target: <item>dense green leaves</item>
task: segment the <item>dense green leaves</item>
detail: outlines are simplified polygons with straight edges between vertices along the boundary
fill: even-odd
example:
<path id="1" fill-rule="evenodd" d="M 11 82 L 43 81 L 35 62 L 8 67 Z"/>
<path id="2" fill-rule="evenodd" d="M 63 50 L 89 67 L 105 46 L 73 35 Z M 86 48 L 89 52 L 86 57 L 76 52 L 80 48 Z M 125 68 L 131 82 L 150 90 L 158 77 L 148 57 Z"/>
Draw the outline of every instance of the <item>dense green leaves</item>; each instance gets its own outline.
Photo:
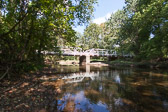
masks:
<path id="1" fill-rule="evenodd" d="M 93 48 L 99 48 L 100 44 L 99 41 L 100 43 L 101 33 L 101 27 L 98 25 L 94 23 L 92 23 L 85 29 L 84 33 L 85 43 L 85 47 L 90 49 Z"/>
<path id="2" fill-rule="evenodd" d="M 84 36 L 86 40 L 86 44 L 91 47 L 87 47 L 89 48 L 99 48 L 114 49 L 118 51 L 119 52 L 130 52 L 134 54 L 136 59 L 141 60 L 147 59 L 147 60 L 159 58 L 167 58 L 168 56 L 168 33 L 167 35 L 168 29 L 168 1 L 166 0 L 125 0 L 126 6 L 121 10 L 119 10 L 113 14 L 111 14 L 111 16 L 106 22 L 101 25 L 91 24 L 85 29 Z M 88 42 L 87 44 L 87 40 L 89 40 Z"/>
<path id="3" fill-rule="evenodd" d="M 125 39 L 131 39 L 130 45 L 131 44 L 130 50 L 132 50 L 138 58 L 145 59 L 161 58 L 166 56 L 168 52 L 167 51 L 167 47 L 164 45 L 167 43 L 165 39 L 168 38 L 167 35 L 168 34 L 165 34 L 163 30 L 167 25 L 168 16 L 166 12 L 168 11 L 168 7 L 167 0 L 148 0 L 150 1 L 142 0 L 133 0 L 133 2 L 127 2 L 127 4 L 125 8 L 125 10 L 128 15 L 132 15 L 132 16 L 128 18 L 127 23 L 123 27 L 123 29 L 127 29 L 123 32 L 123 35 L 128 32 L 129 32 L 129 35 L 126 35 Z M 133 3 L 136 2 L 136 7 L 132 8 L 135 5 L 131 4 Z M 130 32 L 127 30 L 131 30 Z M 130 24 L 128 24 L 129 21 Z"/>
<path id="4" fill-rule="evenodd" d="M 43 62 L 43 57 L 41 51 L 48 50 L 46 51 L 51 51 L 55 50 L 55 46 L 59 45 L 59 40 L 63 40 L 64 44 L 73 44 L 75 41 L 75 32 L 71 27 L 78 24 L 87 23 L 92 16 L 93 8 L 93 4 L 96 3 L 96 0 L 80 0 L 76 1 L 72 0 L 18 0 L 1 0 L 0 5 L 0 63 L 3 72 L 10 67 L 10 72 L 14 71 L 15 72 L 25 71 L 25 69 L 29 67 L 26 66 L 36 66 L 36 63 Z"/>
<path id="5" fill-rule="evenodd" d="M 168 38 L 166 33 L 164 32 L 167 32 L 168 13 L 168 5 L 167 0 L 137 0 L 127 0 L 125 1 L 126 5 L 122 11 L 118 11 L 114 14 L 112 14 L 110 19 L 107 22 L 107 29 L 106 31 L 109 36 L 109 38 L 113 38 L 116 37 L 115 41 L 113 41 L 109 42 L 113 45 L 118 44 L 119 46 L 118 50 L 121 52 L 132 52 L 135 54 L 136 58 L 141 60 L 146 59 L 151 59 L 167 57 L 168 52 L 167 47 L 168 49 L 167 43 L 168 45 L 167 38 Z"/>

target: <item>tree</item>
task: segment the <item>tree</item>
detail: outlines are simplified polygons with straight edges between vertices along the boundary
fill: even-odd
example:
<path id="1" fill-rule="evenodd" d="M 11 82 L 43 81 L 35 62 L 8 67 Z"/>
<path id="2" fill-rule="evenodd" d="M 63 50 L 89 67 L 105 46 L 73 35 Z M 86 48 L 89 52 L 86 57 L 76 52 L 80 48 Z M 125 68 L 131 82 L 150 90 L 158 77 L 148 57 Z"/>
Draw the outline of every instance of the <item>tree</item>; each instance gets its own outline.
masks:
<path id="1" fill-rule="evenodd" d="M 104 36 L 104 40 L 107 46 L 106 48 L 109 49 L 117 50 L 117 47 L 115 46 L 120 45 L 121 45 L 120 37 L 122 36 L 121 33 L 121 28 L 127 18 L 127 14 L 126 16 L 123 10 L 118 10 L 118 11 L 110 15 L 112 16 L 106 21 L 105 25 Z"/>
<path id="2" fill-rule="evenodd" d="M 143 0 L 126 0 L 126 7 L 124 8 L 125 12 L 125 13 L 128 17 L 128 18 L 125 22 L 125 23 L 121 28 L 121 32 L 120 41 L 122 48 L 124 48 L 130 51 L 133 51 L 137 58 L 138 59 L 151 59 L 160 57 L 161 58 L 166 56 L 167 54 L 167 38 L 166 40 L 167 34 L 164 34 L 167 23 L 167 16 L 168 18 L 166 11 L 168 11 L 168 9 L 167 0 L 147 0 L 149 1 Z"/>
<path id="3" fill-rule="evenodd" d="M 77 37 L 76 42 L 76 47 L 84 48 L 82 47 L 85 46 L 85 39 L 83 35 L 79 32 L 76 33 L 76 39 Z"/>
<path id="4" fill-rule="evenodd" d="M 41 54 L 41 51 L 48 50 L 54 50 L 58 40 L 61 38 L 63 40 L 67 43 L 72 44 L 75 40 L 75 32 L 72 28 L 73 24 L 74 25 L 85 23 L 89 21 L 92 16 L 93 8 L 93 4 L 95 4 L 97 0 L 80 0 L 76 1 L 70 0 L 30 0 L 1 0 L 0 5 L 0 62 L 1 68 L 5 71 L 7 70 L 6 74 L 17 73 L 22 72 L 29 71 L 35 68 L 41 63 L 43 62 L 43 54 Z M 2 79 L 5 75 L 4 73 L 0 79 Z"/>
<path id="5" fill-rule="evenodd" d="M 101 32 L 102 30 L 100 26 L 95 23 L 92 23 L 87 27 L 86 28 L 84 31 L 85 45 L 87 46 L 83 46 L 88 49 L 95 48 L 99 48 L 100 44 Z"/>

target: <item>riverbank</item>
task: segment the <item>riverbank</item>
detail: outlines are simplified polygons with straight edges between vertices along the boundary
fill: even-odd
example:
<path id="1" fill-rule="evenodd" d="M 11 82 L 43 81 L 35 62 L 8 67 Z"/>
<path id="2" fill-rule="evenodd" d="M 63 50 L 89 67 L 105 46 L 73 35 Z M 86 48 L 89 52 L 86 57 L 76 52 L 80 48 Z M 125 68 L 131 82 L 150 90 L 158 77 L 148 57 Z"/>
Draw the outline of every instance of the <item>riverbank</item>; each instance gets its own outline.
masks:
<path id="1" fill-rule="evenodd" d="M 159 60 L 145 61 L 137 62 L 139 61 L 130 60 L 126 60 L 116 59 L 118 60 L 110 61 L 91 61 L 91 63 L 87 65 L 98 66 L 113 66 L 117 67 L 116 66 L 126 67 L 130 67 L 145 68 L 150 68 L 167 69 L 168 67 L 168 60 Z M 75 65 L 75 66 L 79 66 L 79 61 L 77 60 L 59 60 L 61 61 L 56 61 L 56 65 L 70 66 Z M 47 64 L 49 64 L 48 62 Z"/>
<path id="2" fill-rule="evenodd" d="M 158 60 L 157 62 L 157 60 L 147 61 L 142 61 L 140 62 L 129 60 L 130 61 L 126 60 L 116 60 L 112 61 L 106 63 L 109 64 L 111 66 L 116 66 L 131 67 L 146 68 L 154 68 L 167 69 L 168 67 L 168 61 L 166 60 L 167 61 L 162 61 Z"/>
<path id="3" fill-rule="evenodd" d="M 44 70 L 38 72 L 26 74 L 22 76 L 19 78 L 13 78 L 9 80 L 8 79 L 4 79 L 4 80 L 0 82 L 0 112 L 5 112 L 9 111 L 16 112 L 22 111 L 27 112 L 53 112 L 55 109 L 56 111 L 57 103 L 54 103 L 57 101 L 57 97 L 60 93 L 61 92 L 60 87 L 65 84 L 64 83 L 60 78 L 59 80 L 60 75 L 52 72 L 56 71 L 56 69 L 54 68 L 48 67 L 44 67 Z"/>

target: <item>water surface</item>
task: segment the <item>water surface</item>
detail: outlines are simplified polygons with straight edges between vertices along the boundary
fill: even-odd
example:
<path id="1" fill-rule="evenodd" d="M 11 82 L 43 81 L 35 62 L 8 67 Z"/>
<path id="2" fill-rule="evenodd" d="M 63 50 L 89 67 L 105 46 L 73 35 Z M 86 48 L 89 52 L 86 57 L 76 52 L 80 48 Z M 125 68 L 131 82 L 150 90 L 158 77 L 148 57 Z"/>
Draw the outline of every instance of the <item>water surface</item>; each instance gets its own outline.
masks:
<path id="1" fill-rule="evenodd" d="M 90 66 L 78 67 L 73 67 L 72 65 L 70 69 L 64 66 L 62 69 L 62 73 L 60 78 L 63 82 L 60 88 L 61 92 L 58 97 L 56 102 L 57 104 L 57 111 L 62 111 L 83 112 L 168 112 L 168 76 L 166 71 L 154 70 L 144 70 L 127 68 L 95 67 Z"/>

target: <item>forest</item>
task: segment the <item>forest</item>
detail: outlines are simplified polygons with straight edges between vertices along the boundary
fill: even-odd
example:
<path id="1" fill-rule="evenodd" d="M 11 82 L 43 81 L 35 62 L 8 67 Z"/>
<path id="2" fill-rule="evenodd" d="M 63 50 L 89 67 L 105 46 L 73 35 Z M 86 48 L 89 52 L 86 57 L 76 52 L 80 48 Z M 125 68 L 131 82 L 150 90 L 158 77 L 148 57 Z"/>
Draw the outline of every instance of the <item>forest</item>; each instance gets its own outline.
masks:
<path id="1" fill-rule="evenodd" d="M 77 42 L 79 46 L 84 48 L 85 49 L 94 48 L 109 49 L 116 50 L 119 52 L 130 52 L 134 54 L 136 60 L 140 61 L 143 60 L 148 60 L 160 58 L 167 58 L 168 56 L 168 4 L 167 0 L 125 0 L 125 2 L 126 6 L 121 10 L 119 10 L 114 13 L 112 13 L 110 18 L 106 22 L 99 25 L 95 23 L 91 22 L 86 28 L 83 35 L 79 33 L 77 34 L 77 38 L 78 36 Z"/>
<path id="2" fill-rule="evenodd" d="M 140 61 L 145 60 L 159 59 L 164 59 L 168 58 L 168 0 L 125 0 L 125 5 L 122 10 L 119 10 L 111 15 L 111 17 L 106 22 L 99 25 L 92 22 L 91 19 L 93 17 L 94 7 L 97 3 L 97 0 L 1 0 L 0 3 L 0 73 L 0 79 L 7 77 L 14 76 L 18 74 L 22 74 L 30 71 L 39 69 L 44 63 L 44 57 L 41 51 L 53 51 L 57 49 L 56 46 L 62 45 L 67 46 L 81 47 L 83 49 L 97 48 L 108 49 L 114 49 L 118 52 L 126 52 L 134 54 L 136 60 Z M 73 29 L 73 26 L 82 25 L 84 24 L 87 25 L 86 29 L 84 30 L 84 34 L 80 34 Z"/>

